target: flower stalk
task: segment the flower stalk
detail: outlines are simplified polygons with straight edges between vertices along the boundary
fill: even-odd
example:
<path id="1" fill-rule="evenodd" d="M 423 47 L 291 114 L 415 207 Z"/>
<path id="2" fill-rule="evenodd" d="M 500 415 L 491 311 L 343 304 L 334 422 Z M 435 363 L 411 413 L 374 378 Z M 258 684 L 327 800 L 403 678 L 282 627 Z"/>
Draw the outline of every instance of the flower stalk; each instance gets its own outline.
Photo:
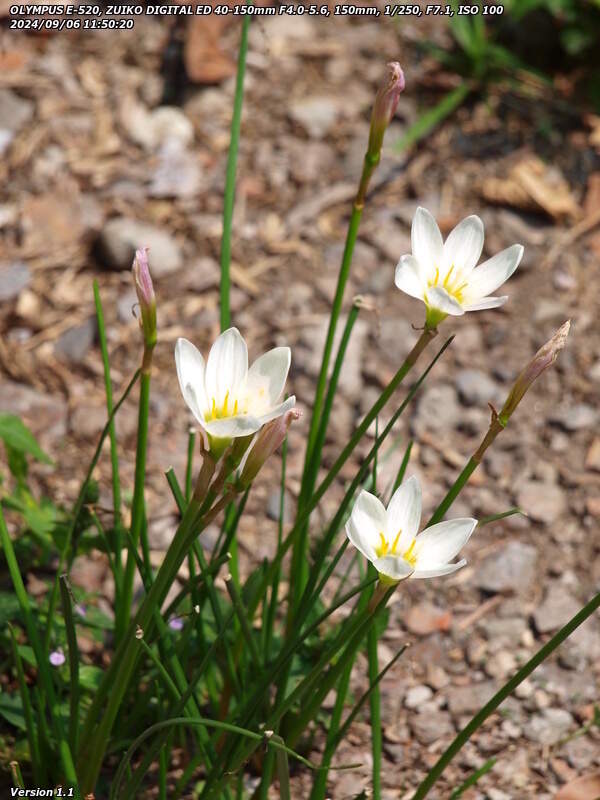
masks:
<path id="1" fill-rule="evenodd" d="M 429 527 L 440 522 L 475 470 L 481 462 L 485 453 L 499 434 L 503 430 L 522 399 L 537 378 L 549 367 L 554 363 L 560 351 L 565 346 L 570 327 L 570 321 L 566 321 L 547 343 L 542 346 L 517 378 L 500 412 L 492 408 L 492 416 L 489 428 L 478 448 L 465 466 L 457 479 L 434 513 L 426 526 Z"/>

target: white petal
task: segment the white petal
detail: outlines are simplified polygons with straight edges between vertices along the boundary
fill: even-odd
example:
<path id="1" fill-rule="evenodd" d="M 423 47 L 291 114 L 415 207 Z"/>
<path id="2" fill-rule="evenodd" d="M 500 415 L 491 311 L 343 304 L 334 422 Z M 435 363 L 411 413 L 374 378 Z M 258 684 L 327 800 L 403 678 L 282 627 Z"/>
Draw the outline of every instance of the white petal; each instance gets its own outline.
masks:
<path id="1" fill-rule="evenodd" d="M 484 230 L 482 220 L 474 214 L 463 220 L 452 230 L 443 246 L 443 268 L 439 271 L 444 277 L 452 265 L 464 276 L 468 275 L 477 263 L 481 255 L 484 239 Z"/>
<path id="2" fill-rule="evenodd" d="M 465 566 L 467 562 L 465 559 L 453 564 L 448 564 L 432 565 L 428 568 L 422 570 L 418 569 L 414 571 L 410 577 L 412 579 L 420 579 L 431 578 L 450 574 Z"/>
<path id="3" fill-rule="evenodd" d="M 261 356 L 249 367 L 246 388 L 248 395 L 250 410 L 254 413 L 260 413 L 261 410 L 265 411 L 273 407 L 277 402 L 282 393 L 287 377 L 291 360 L 291 351 L 289 347 L 276 347 Z"/>
<path id="4" fill-rule="evenodd" d="M 291 396 L 281 403 L 270 409 L 265 414 L 261 414 L 258 418 L 261 424 L 262 425 L 282 415 L 295 406 L 296 400 L 295 396 Z"/>
<path id="5" fill-rule="evenodd" d="M 424 282 L 420 273 L 420 266 L 418 260 L 412 255 L 403 255 L 396 267 L 395 276 L 395 284 L 397 288 L 409 295 L 418 299 L 423 299 L 425 289 Z"/>
<path id="6" fill-rule="evenodd" d="M 492 257 L 474 270 L 470 276 L 467 290 L 469 300 L 475 301 L 492 293 L 502 285 L 514 272 L 518 266 L 523 256 L 523 246 L 515 244 Z"/>
<path id="7" fill-rule="evenodd" d="M 240 416 L 211 420 L 204 420 L 202 424 L 205 429 L 211 436 L 219 438 L 231 438 L 249 435 L 259 430 L 262 425 L 261 421 L 255 417 L 248 415 L 238 415 Z"/>
<path id="8" fill-rule="evenodd" d="M 415 550 L 417 558 L 417 567 L 425 569 L 435 565 L 444 564 L 452 560 L 466 543 L 477 525 L 477 520 L 472 518 L 460 518 L 452 520 L 441 522 L 426 529 L 417 536 Z"/>
<path id="9" fill-rule="evenodd" d="M 353 545 L 371 561 L 376 558 L 375 548 L 380 544 L 380 533 L 385 531 L 386 512 L 384 507 L 377 497 L 363 490 L 360 494 L 352 510 L 351 516 L 346 526 L 346 532 Z"/>
<path id="10" fill-rule="evenodd" d="M 237 328 L 230 328 L 221 334 L 214 343 L 209 354 L 206 369 L 206 393 L 210 404 L 214 397 L 217 407 L 222 405 L 228 391 L 230 399 L 234 397 L 247 374 L 248 368 L 248 356 L 246 343 Z"/>
<path id="11" fill-rule="evenodd" d="M 509 296 L 501 296 L 497 297 L 487 296 L 489 297 L 484 297 L 474 303 L 464 306 L 465 312 L 490 309 L 502 306 L 507 300 Z"/>
<path id="12" fill-rule="evenodd" d="M 178 378 L 182 393 L 188 405 L 196 416 L 206 405 L 205 388 L 205 365 L 204 358 L 196 347 L 188 339 L 180 338 L 176 341 L 175 352 L 175 359 Z M 188 386 L 193 388 L 193 395 L 190 395 Z"/>
<path id="13" fill-rule="evenodd" d="M 455 298 L 448 294 L 446 290 L 441 287 L 436 286 L 428 289 L 427 294 L 427 300 L 429 305 L 447 314 L 458 316 L 464 314 L 464 310 Z"/>
<path id="14" fill-rule="evenodd" d="M 404 481 L 391 498 L 387 511 L 386 530 L 388 537 L 392 542 L 399 531 L 401 532 L 397 551 L 403 552 L 409 547 L 410 543 L 416 535 L 419 527 L 422 505 L 420 484 L 416 476 L 411 476 L 408 480 Z"/>
<path id="15" fill-rule="evenodd" d="M 204 406 L 199 402 L 197 394 L 193 386 L 189 383 L 187 383 L 183 391 L 184 399 L 197 420 L 203 427 L 205 423 Z"/>
<path id="16" fill-rule="evenodd" d="M 379 573 L 388 578 L 397 581 L 407 578 L 413 574 L 413 570 L 409 563 L 399 556 L 384 556 L 373 561 L 373 564 Z"/>
<path id="17" fill-rule="evenodd" d="M 418 207 L 414 216 L 411 229 L 411 241 L 412 253 L 418 261 L 425 278 L 434 277 L 436 268 L 441 267 L 443 250 L 443 240 L 438 226 L 431 213 L 422 207 Z"/>

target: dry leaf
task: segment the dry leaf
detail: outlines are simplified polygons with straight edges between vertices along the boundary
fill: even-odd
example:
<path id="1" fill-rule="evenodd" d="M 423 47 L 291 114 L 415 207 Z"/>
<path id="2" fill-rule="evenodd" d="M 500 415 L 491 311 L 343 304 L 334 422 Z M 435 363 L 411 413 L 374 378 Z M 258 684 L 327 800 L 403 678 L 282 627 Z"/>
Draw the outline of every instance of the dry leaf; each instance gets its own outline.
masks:
<path id="1" fill-rule="evenodd" d="M 219 42 L 222 32 L 227 24 L 226 17 L 208 16 L 206 17 L 194 17 L 188 27 L 184 53 L 185 66 L 188 77 L 191 81 L 206 84 L 219 83 L 235 74 L 236 65 L 229 55 L 222 50 Z"/>
<path id="2" fill-rule="evenodd" d="M 580 217 L 580 209 L 570 190 L 568 183 L 556 167 L 547 165 L 534 155 L 527 155 L 511 168 L 506 178 L 485 178 L 480 185 L 480 190 L 483 197 L 490 202 L 509 205 L 524 210 L 544 210 L 552 219 L 575 218 Z"/>
<path id="3" fill-rule="evenodd" d="M 555 800 L 600 800 L 600 771 L 589 775 L 580 777 L 570 782 L 561 788 L 555 796 Z"/>

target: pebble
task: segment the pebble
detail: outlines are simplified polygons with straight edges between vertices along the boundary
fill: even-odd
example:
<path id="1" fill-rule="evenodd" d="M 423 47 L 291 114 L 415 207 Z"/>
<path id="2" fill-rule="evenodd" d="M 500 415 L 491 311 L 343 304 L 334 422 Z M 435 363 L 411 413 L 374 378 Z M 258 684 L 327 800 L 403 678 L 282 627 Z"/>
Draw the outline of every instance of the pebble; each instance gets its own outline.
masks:
<path id="1" fill-rule="evenodd" d="M 488 658 L 484 666 L 485 671 L 488 676 L 501 679 L 507 677 L 516 671 L 517 665 L 515 656 L 509 651 L 503 650 Z"/>
<path id="2" fill-rule="evenodd" d="M 489 401 L 496 405 L 502 400 L 502 393 L 497 385 L 485 372 L 474 369 L 464 369 L 459 371 L 455 379 L 455 384 L 459 395 L 462 402 L 466 405 L 486 406 Z"/>
<path id="3" fill-rule="evenodd" d="M 411 606 L 405 617 L 405 623 L 408 630 L 412 633 L 421 636 L 425 636 L 437 631 L 448 631 L 452 623 L 452 615 L 450 611 L 441 609 L 426 603 Z"/>
<path id="4" fill-rule="evenodd" d="M 9 89 L 2 88 L 0 91 L 0 154 L 1 156 L 11 143 L 15 134 L 32 118 L 34 111 L 34 103 L 21 97 Z"/>
<path id="5" fill-rule="evenodd" d="M 520 617 L 498 617 L 483 622 L 482 627 L 485 632 L 487 639 L 502 646 L 507 646 L 516 647 L 521 641 L 523 632 L 527 629 L 527 624 L 524 618 Z"/>
<path id="6" fill-rule="evenodd" d="M 593 441 L 587 453 L 585 463 L 586 468 L 600 472 L 600 438 L 596 437 Z"/>
<path id="7" fill-rule="evenodd" d="M 600 383 L 600 359 L 598 359 L 590 368 L 587 373 L 587 376 L 589 380 Z"/>
<path id="8" fill-rule="evenodd" d="M 525 724 L 524 729 L 524 734 L 527 739 L 536 743 L 544 745 L 552 745 L 558 743 L 568 732 L 574 722 L 572 715 L 566 710 L 558 708 L 546 708 L 540 713 L 534 714 L 530 721 Z"/>
<path id="9" fill-rule="evenodd" d="M 454 727 L 448 714 L 440 711 L 436 713 L 420 714 L 416 714 L 412 716 L 409 722 L 411 728 L 415 736 L 420 743 L 424 745 L 429 745 L 436 741 L 440 738 L 446 736 L 451 736 L 454 732 Z"/>
<path id="10" fill-rule="evenodd" d="M 149 196 L 162 198 L 167 197 L 187 198 L 196 196 L 203 190 L 202 181 L 202 173 L 197 158 L 176 139 L 169 139 L 160 148 L 157 161 L 148 190 Z"/>
<path id="11" fill-rule="evenodd" d="M 447 691 L 449 708 L 452 714 L 456 716 L 469 714 L 473 714 L 479 710 L 487 703 L 497 690 L 495 681 L 490 680 L 482 682 L 459 687 L 449 687 Z"/>
<path id="12" fill-rule="evenodd" d="M 69 329 L 62 334 L 55 343 L 54 350 L 55 354 L 72 363 L 81 363 L 94 343 L 97 332 L 97 325 L 95 317 L 90 317 L 81 324 Z"/>
<path id="13" fill-rule="evenodd" d="M 109 220 L 105 225 L 97 241 L 98 255 L 107 268 L 117 270 L 130 269 L 132 264 L 136 249 L 143 247 L 149 247 L 150 268 L 153 277 L 158 278 L 171 274 L 183 266 L 183 256 L 180 246 L 166 230 L 126 217 L 118 217 Z"/>
<path id="14" fill-rule="evenodd" d="M 142 103 L 124 102 L 121 109 L 121 121 L 131 140 L 150 151 L 155 150 L 168 141 L 176 140 L 183 145 L 188 145 L 192 143 L 194 138 L 194 129 L 192 123 L 181 109 L 169 106 L 164 106 L 148 111 Z"/>
<path id="15" fill-rule="evenodd" d="M 576 601 L 566 589 L 559 584 L 552 584 L 548 590 L 541 605 L 534 611 L 533 618 L 536 628 L 539 633 L 545 633 L 559 629 L 575 615 L 580 608 L 580 604 Z"/>
<path id="16" fill-rule="evenodd" d="M 311 138 L 318 139 L 324 138 L 330 131 L 337 121 L 339 114 L 338 98 L 330 96 L 308 96 L 292 102 L 289 109 L 290 118 L 299 124 Z"/>
<path id="17" fill-rule="evenodd" d="M 586 769 L 597 760 L 599 755 L 597 742 L 593 742 L 586 736 L 581 736 L 572 739 L 564 745 L 564 752 L 571 766 L 580 771 Z"/>
<path id="18" fill-rule="evenodd" d="M 460 422 L 462 415 L 462 410 L 457 400 L 456 393 L 453 387 L 447 384 L 435 384 L 425 389 L 419 401 L 416 414 L 410 422 L 415 436 L 420 437 L 423 433 L 449 431 Z"/>
<path id="19" fill-rule="evenodd" d="M 0 263 L 0 302 L 14 300 L 22 290 L 28 286 L 31 280 L 31 274 L 29 269 L 25 263 L 21 262 L 15 262 L 11 263 Z"/>
<path id="20" fill-rule="evenodd" d="M 369 329 L 369 325 L 365 320 L 357 319 L 354 325 L 339 378 L 338 389 L 347 399 L 355 399 L 359 397 L 363 389 L 362 368 L 364 361 L 363 354 Z M 319 374 L 323 349 L 329 322 L 329 315 L 324 315 L 320 324 L 304 328 L 301 335 L 301 342 L 303 346 L 295 351 L 295 362 L 300 366 L 310 375 L 315 376 Z M 336 331 L 330 368 L 331 372 L 337 351 L 344 329 L 346 318 L 340 318 Z"/>
<path id="21" fill-rule="evenodd" d="M 409 689 L 406 694 L 404 702 L 405 706 L 410 709 L 417 709 L 433 697 L 433 692 L 427 685 L 418 685 Z"/>
<path id="22" fill-rule="evenodd" d="M 475 584 L 478 588 L 491 592 L 503 592 L 508 591 L 525 592 L 537 577 L 536 565 L 537 561 L 537 549 L 531 545 L 514 540 L 487 557 L 475 574 Z"/>
<path id="23" fill-rule="evenodd" d="M 280 506 L 281 494 L 279 490 L 270 493 L 267 499 L 266 511 L 268 518 L 278 522 L 280 516 Z M 286 525 L 292 521 L 292 502 L 288 493 L 284 491 L 283 516 L 283 521 Z"/>
<path id="24" fill-rule="evenodd" d="M 550 418 L 551 422 L 558 425 L 568 432 L 574 432 L 586 428 L 590 428 L 597 424 L 598 418 L 598 411 L 590 405 L 585 403 L 579 403 L 553 415 Z"/>
<path id="25" fill-rule="evenodd" d="M 534 520 L 545 524 L 551 524 L 567 511 L 567 500 L 564 492 L 558 485 L 533 481 L 524 481 L 520 486 L 517 493 L 517 505 L 521 508 Z"/>

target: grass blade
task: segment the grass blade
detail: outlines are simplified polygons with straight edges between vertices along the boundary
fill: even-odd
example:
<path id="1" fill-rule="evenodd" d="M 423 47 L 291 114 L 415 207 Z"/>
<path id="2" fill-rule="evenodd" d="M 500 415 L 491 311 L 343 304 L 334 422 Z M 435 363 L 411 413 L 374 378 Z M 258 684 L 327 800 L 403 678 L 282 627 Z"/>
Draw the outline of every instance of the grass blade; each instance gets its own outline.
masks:
<path id="1" fill-rule="evenodd" d="M 77 752 L 79 719 L 79 653 L 71 603 L 70 589 L 67 576 L 63 574 L 60 578 L 60 585 L 63 613 L 67 638 L 69 661 L 70 684 L 69 699 L 70 707 L 69 730 L 69 741 L 72 752 Z"/>

